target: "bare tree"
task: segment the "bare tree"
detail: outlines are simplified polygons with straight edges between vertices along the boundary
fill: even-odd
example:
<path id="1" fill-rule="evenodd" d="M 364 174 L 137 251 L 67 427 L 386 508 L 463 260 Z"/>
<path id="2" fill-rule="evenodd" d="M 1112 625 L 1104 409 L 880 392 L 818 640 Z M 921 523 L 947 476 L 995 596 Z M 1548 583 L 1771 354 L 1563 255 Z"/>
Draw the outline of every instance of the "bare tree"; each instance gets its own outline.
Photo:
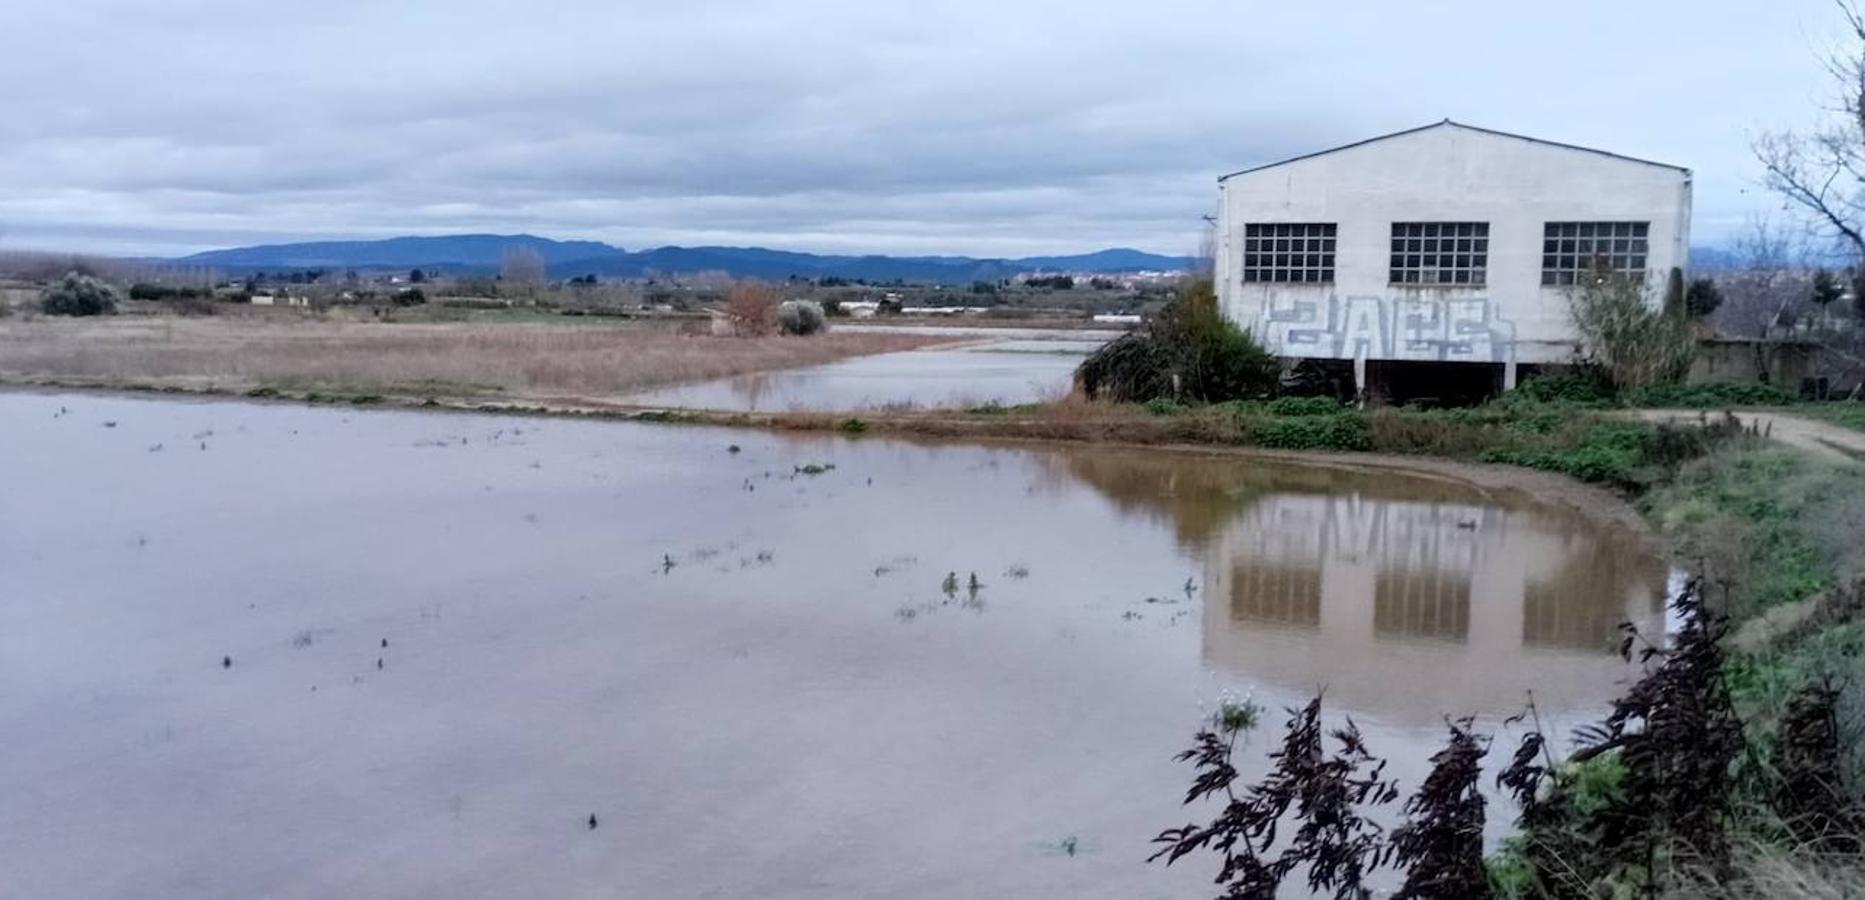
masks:
<path id="1" fill-rule="evenodd" d="M 502 255 L 500 275 L 505 283 L 530 287 L 546 282 L 548 272 L 547 264 L 542 254 L 533 247 L 517 245 L 505 248 Z"/>
<path id="2" fill-rule="evenodd" d="M 1755 152 L 1766 171 L 1766 184 L 1808 213 L 1822 233 L 1840 246 L 1855 265 L 1865 258 L 1865 20 L 1852 0 L 1834 0 L 1849 29 L 1845 47 L 1830 54 L 1825 62 L 1837 90 L 1837 105 L 1829 110 L 1830 120 L 1812 131 L 1767 133 L 1755 143 Z"/>
<path id="3" fill-rule="evenodd" d="M 777 326 L 777 316 L 780 299 L 777 290 L 765 283 L 753 280 L 742 280 L 731 286 L 726 303 L 726 313 L 731 317 L 734 330 L 741 335 L 767 335 Z"/>
<path id="4" fill-rule="evenodd" d="M 1744 337 L 1761 338 L 1784 335 L 1804 314 L 1808 293 L 1805 289 L 1804 278 L 1795 270 L 1790 240 L 1765 218 L 1752 221 L 1747 233 L 1736 240 L 1735 248 L 1739 263 L 1736 270 L 1722 278 L 1720 285 L 1724 300 L 1716 312 L 1715 323 L 1725 333 Z"/>

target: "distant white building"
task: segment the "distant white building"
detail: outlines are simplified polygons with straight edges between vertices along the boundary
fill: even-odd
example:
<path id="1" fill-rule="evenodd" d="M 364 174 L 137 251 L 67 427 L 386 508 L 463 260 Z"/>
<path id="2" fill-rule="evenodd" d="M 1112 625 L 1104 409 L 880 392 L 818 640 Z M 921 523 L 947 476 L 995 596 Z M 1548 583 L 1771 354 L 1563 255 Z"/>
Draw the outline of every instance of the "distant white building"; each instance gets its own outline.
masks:
<path id="1" fill-rule="evenodd" d="M 1572 362 L 1579 345 L 1568 315 L 1573 283 L 1598 261 L 1643 274 L 1660 289 L 1671 270 L 1687 267 L 1692 172 L 1680 167 L 1445 121 L 1220 177 L 1216 273 L 1222 309 L 1285 360 L 1317 359 L 1351 365 L 1356 386 L 1395 399 L 1511 388 L 1526 367 Z"/>

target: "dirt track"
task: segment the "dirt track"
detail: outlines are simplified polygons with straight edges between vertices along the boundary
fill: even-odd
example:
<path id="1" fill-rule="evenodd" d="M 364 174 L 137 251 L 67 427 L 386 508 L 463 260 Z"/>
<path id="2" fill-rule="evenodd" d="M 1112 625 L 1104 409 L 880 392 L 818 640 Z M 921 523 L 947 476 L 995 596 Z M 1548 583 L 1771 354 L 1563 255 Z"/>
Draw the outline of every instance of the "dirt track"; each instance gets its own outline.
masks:
<path id="1" fill-rule="evenodd" d="M 1850 461 L 1865 458 L 1865 433 L 1821 421 L 1779 412 L 1740 411 L 1732 413 L 1746 426 L 1753 426 L 1773 440 L 1834 461 Z M 1722 413 L 1698 410 L 1644 410 L 1637 413 L 1641 419 L 1657 422 L 1694 421 L 1705 415 L 1718 416 Z"/>

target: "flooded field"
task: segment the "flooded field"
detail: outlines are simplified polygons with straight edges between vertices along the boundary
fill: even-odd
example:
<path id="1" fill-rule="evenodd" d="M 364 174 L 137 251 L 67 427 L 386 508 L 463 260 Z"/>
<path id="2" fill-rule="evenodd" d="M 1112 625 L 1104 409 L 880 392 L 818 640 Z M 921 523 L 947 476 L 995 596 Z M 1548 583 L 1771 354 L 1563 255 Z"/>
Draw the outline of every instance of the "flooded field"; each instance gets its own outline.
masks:
<path id="1" fill-rule="evenodd" d="M 912 407 L 963 407 L 993 403 L 1012 405 L 1046 400 L 1068 390 L 1075 368 L 1098 344 L 1090 340 L 1014 338 L 960 347 L 924 349 L 855 358 L 802 369 L 751 374 L 653 390 L 628 398 L 629 402 L 645 405 L 721 410 L 779 412 L 799 410 L 852 411 Z"/>
<path id="2" fill-rule="evenodd" d="M 0 393 L 0 721 L 9 751 L 0 758 L 0 895 L 24 897 L 477 896 L 616 897 L 1167 897 L 1207 893 L 1215 866 L 1194 858 L 1169 869 L 1144 864 L 1152 834 L 1209 813 L 1178 806 L 1191 770 L 1172 760 L 1224 690 L 1250 693 L 1272 711 L 1245 764 L 1258 768 L 1285 707 L 1325 686 L 1331 715 L 1352 714 L 1410 792 L 1441 739 L 1442 715 L 1477 714 L 1489 730 L 1533 688 L 1552 734 L 1598 712 L 1626 673 L 1610 652 L 1619 620 L 1658 621 L 1667 571 L 1638 538 L 1527 499 L 1439 479 L 1116 449 L 985 447 L 679 427 L 67 395 Z"/>

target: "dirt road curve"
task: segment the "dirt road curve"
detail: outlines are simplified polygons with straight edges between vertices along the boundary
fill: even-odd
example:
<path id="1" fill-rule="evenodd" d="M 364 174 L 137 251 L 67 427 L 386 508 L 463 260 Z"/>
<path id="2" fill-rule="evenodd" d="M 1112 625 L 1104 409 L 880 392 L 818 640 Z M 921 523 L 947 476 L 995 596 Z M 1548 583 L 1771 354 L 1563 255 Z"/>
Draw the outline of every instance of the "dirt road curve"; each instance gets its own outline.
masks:
<path id="1" fill-rule="evenodd" d="M 1776 441 L 1834 460 L 1854 460 L 1865 458 L 1865 433 L 1808 418 L 1777 412 L 1735 411 L 1735 415 L 1746 426 L 1752 425 Z M 1706 412 L 1699 410 L 1641 410 L 1637 415 L 1649 421 L 1695 421 Z M 1721 416 L 1721 411 L 1709 411 L 1710 416 Z"/>

